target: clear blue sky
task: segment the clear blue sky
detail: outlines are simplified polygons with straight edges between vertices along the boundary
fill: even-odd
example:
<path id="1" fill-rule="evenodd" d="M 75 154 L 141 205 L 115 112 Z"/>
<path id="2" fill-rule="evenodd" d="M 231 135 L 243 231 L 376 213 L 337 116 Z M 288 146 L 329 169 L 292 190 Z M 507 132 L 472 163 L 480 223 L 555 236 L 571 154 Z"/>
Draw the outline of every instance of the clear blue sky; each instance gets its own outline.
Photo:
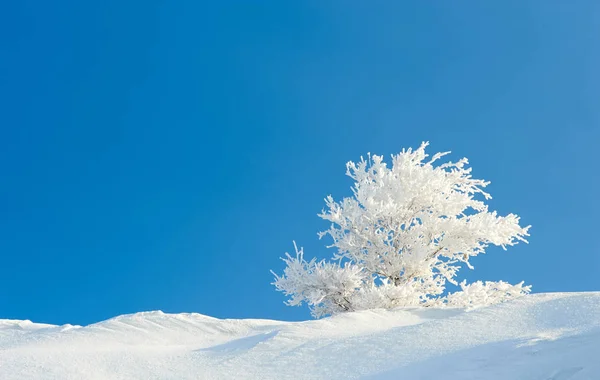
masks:
<path id="1" fill-rule="evenodd" d="M 469 157 L 476 176 L 491 180 L 492 206 L 503 214 L 514 212 L 532 226 L 530 243 L 504 251 L 495 248 L 475 260 L 476 271 L 466 273 L 468 279 L 528 281 L 536 292 L 600 290 L 599 193 L 598 147 L 600 142 L 600 6 L 597 1 L 406 2 L 310 1 L 221 2 L 183 1 L 24 1 L 4 1 L 0 9 L 0 318 L 30 319 L 38 322 L 87 324 L 124 313 L 160 309 L 166 312 L 197 312 L 218 317 L 308 319 L 307 309 L 284 307 L 282 295 L 273 291 L 270 269 L 283 270 L 279 257 L 297 240 L 309 256 L 325 257 L 330 254 L 315 234 L 327 225 L 317 217 L 326 195 L 350 196 L 344 163 L 368 152 L 387 155 L 429 139 L 432 151 L 453 150 L 454 158 Z"/>

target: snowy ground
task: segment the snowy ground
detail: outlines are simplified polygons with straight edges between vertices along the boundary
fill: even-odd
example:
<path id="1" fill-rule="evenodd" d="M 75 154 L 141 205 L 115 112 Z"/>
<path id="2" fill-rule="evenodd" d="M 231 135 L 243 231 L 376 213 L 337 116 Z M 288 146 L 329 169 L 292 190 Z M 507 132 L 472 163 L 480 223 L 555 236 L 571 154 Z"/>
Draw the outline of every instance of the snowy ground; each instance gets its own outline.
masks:
<path id="1" fill-rule="evenodd" d="M 563 380 L 600 379 L 600 293 L 562 293 L 533 295 L 509 303 L 472 311 L 432 309 L 358 312 L 320 320 L 293 323 L 264 320 L 221 320 L 197 314 L 169 314 L 150 312 L 122 316 L 84 327 L 43 325 L 24 321 L 0 320 L 0 380 L 51 379 L 294 379 L 432 379 Z"/>

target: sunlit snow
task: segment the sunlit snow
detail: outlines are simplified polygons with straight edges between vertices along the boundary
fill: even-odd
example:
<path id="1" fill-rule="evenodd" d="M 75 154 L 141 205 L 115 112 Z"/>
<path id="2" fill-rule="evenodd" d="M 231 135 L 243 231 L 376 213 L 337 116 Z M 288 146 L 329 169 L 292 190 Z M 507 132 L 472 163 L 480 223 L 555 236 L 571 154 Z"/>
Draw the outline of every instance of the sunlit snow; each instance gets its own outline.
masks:
<path id="1" fill-rule="evenodd" d="M 600 293 L 557 293 L 531 295 L 508 303 L 470 311 L 451 309 L 416 309 L 363 311 L 303 322 L 283 322 L 267 320 L 221 320 L 197 314 L 166 314 L 157 311 L 122 316 L 87 326 L 56 326 L 22 321 L 0 320 L 0 380 L 46 379 L 279 379 L 457 379 L 565 380 L 600 379 Z"/>

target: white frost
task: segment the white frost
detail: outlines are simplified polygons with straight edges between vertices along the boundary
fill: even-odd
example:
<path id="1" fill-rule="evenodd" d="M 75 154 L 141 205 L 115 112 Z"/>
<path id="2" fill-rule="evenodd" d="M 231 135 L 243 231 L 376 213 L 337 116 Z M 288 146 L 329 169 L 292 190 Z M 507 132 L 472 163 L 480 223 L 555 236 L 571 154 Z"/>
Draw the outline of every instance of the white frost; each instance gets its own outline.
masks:
<path id="1" fill-rule="evenodd" d="M 275 287 L 289 296 L 288 305 L 295 306 L 307 303 L 315 317 L 349 311 L 406 306 L 438 306 L 447 304 L 455 306 L 483 306 L 528 294 L 531 287 L 490 282 L 462 286 L 462 292 L 469 290 L 469 294 L 455 294 L 446 299 L 444 295 L 446 282 L 457 285 L 456 276 L 461 265 L 471 268 L 470 259 L 484 252 L 489 245 L 508 247 L 526 239 L 530 227 L 520 227 L 518 215 L 499 216 L 495 211 L 490 211 L 485 201 L 492 197 L 483 190 L 490 182 L 472 178 L 467 159 L 437 164 L 447 153 L 437 153 L 428 161 L 425 149 L 428 143 L 423 143 L 417 150 L 407 149 L 392 157 L 392 163 L 389 168 L 381 156 L 369 155 L 370 159 L 347 163 L 347 175 L 354 180 L 353 195 L 336 202 L 330 195 L 326 200 L 326 209 L 319 216 L 332 224 L 330 228 L 319 235 L 332 237 L 331 247 L 336 249 L 331 262 L 304 259 L 303 250 L 296 248 L 296 257 L 286 254 L 284 260 L 287 266 L 281 276 L 275 275 Z M 474 305 L 480 300 L 485 302 Z"/>

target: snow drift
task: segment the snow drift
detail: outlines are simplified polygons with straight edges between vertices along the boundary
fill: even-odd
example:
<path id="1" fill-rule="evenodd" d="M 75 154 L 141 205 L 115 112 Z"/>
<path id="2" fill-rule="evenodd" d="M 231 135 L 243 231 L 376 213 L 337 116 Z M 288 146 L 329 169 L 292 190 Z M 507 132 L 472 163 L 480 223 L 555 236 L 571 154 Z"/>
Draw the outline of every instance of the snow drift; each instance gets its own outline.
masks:
<path id="1" fill-rule="evenodd" d="M 0 320 L 0 379 L 62 379 L 345 379 L 457 379 L 565 380 L 600 379 L 600 293 L 564 293 L 531 295 L 511 302 L 470 311 L 455 309 L 408 309 L 360 311 L 307 322 L 283 322 L 267 320 L 221 320 L 197 314 L 165 314 L 159 311 L 126 315 L 83 327 L 67 325 L 57 326 L 24 321 Z"/>

